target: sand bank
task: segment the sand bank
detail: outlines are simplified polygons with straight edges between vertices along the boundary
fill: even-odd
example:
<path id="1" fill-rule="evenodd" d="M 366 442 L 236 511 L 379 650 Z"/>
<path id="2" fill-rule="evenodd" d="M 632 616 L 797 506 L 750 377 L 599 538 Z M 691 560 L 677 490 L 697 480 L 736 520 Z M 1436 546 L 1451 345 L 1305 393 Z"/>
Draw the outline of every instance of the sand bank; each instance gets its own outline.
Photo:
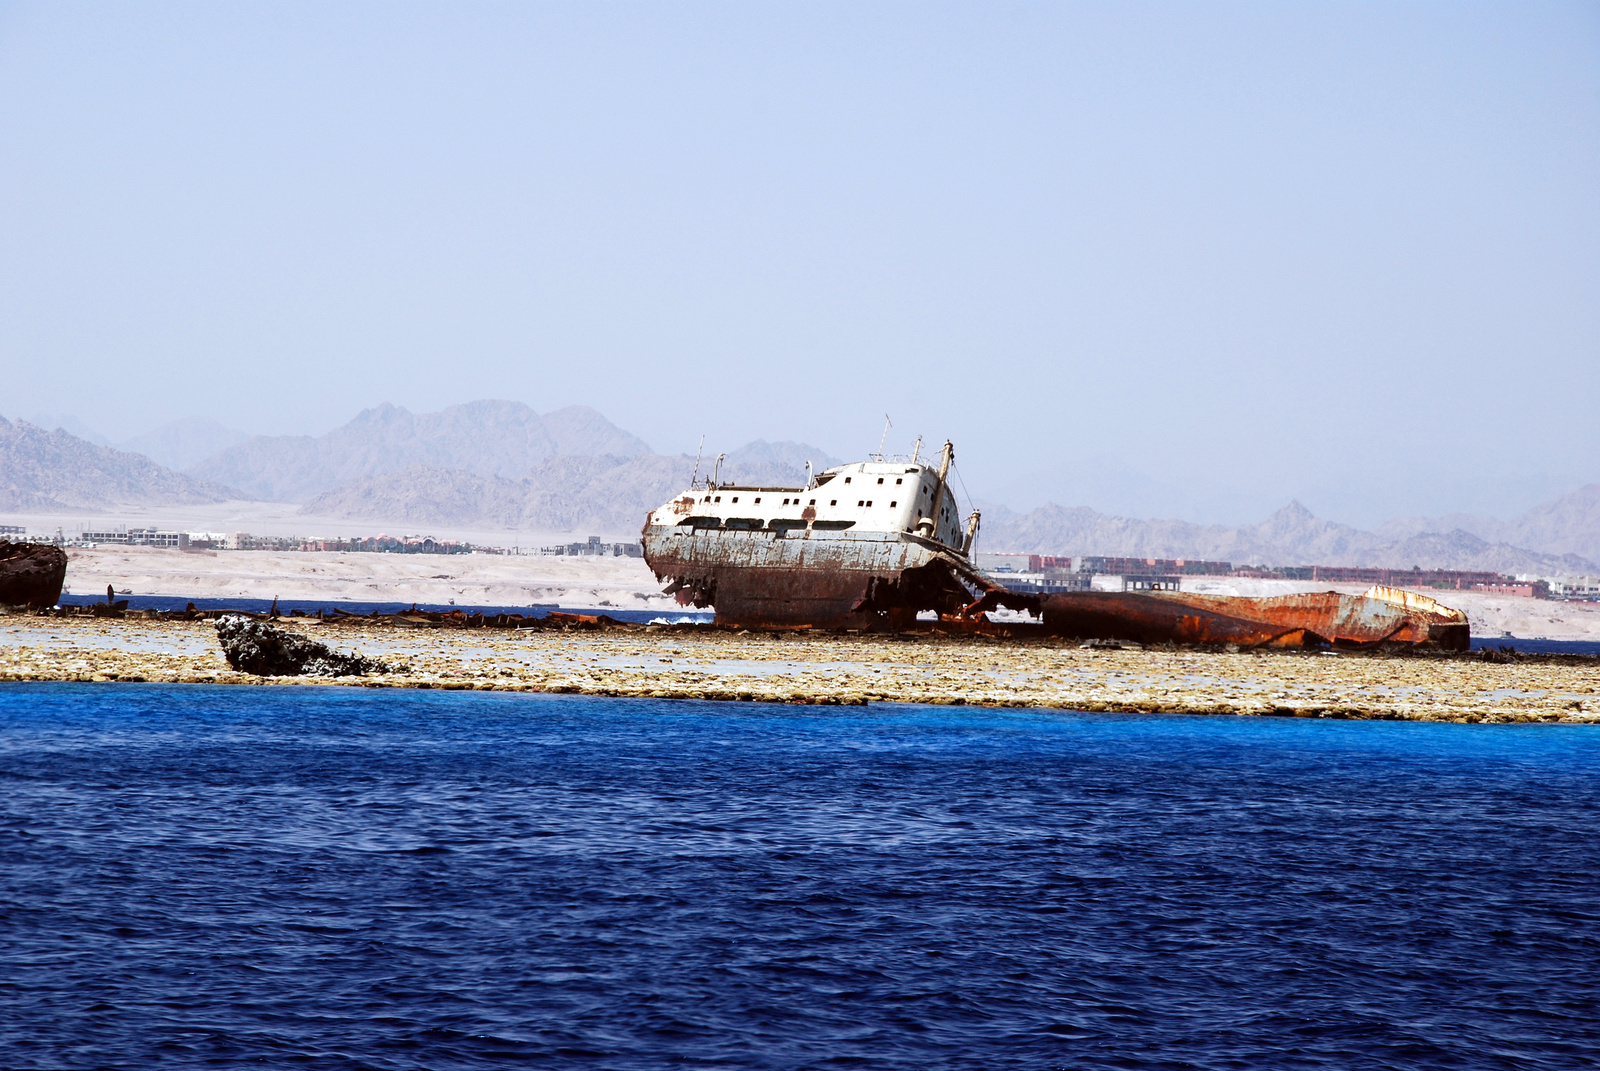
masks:
<path id="1" fill-rule="evenodd" d="M 410 629 L 378 624 L 284 622 L 330 646 L 384 658 L 394 672 L 360 679 L 258 678 L 228 669 L 210 622 L 30 617 L 0 617 L 0 681 L 38 680 L 317 684 L 566 692 L 599 695 L 853 704 L 882 701 L 1019 706 L 1101 711 L 1481 722 L 1600 722 L 1600 675 L 1593 664 L 1493 663 L 1464 659 L 1378 657 L 1348 654 L 1216 653 L 1144 650 L 1088 650 L 1052 641 L 1015 644 L 934 637 L 900 640 L 883 637 L 736 634 L 706 629 L 587 632 Z"/>
<path id="2" fill-rule="evenodd" d="M 194 552 L 142 547 L 70 548 L 65 590 L 76 593 L 103 595 L 107 585 L 136 594 L 187 597 L 240 597 L 270 599 L 512 606 L 551 604 L 574 607 L 664 611 L 678 608 L 640 558 L 524 555 L 424 555 L 242 551 Z"/>

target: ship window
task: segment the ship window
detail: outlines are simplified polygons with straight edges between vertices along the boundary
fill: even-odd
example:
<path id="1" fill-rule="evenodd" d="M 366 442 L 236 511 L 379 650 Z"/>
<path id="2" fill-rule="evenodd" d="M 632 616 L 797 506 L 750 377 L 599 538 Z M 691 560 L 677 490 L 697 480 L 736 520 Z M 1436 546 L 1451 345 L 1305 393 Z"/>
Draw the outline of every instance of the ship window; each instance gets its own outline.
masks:
<path id="1" fill-rule="evenodd" d="M 858 508 L 865 506 L 865 500 L 858 500 Z"/>
<path id="2" fill-rule="evenodd" d="M 721 496 L 716 496 L 714 500 L 716 503 L 720 503 L 721 499 Z"/>
<path id="3" fill-rule="evenodd" d="M 737 503 L 739 499 L 738 500 L 738 496 L 733 496 L 731 500 L 732 503 Z"/>
<path id="4" fill-rule="evenodd" d="M 852 478 L 850 477 L 846 477 L 844 482 L 847 484 L 851 482 Z"/>
<path id="5" fill-rule="evenodd" d="M 904 481 L 900 478 L 896 478 L 896 485 L 901 485 Z"/>
<path id="6" fill-rule="evenodd" d="M 753 504 L 760 504 L 761 502 L 761 498 L 757 496 L 754 500 Z"/>
<path id="7" fill-rule="evenodd" d="M 830 500 L 830 506 L 836 506 L 837 504 L 837 500 Z"/>
<path id="8" fill-rule="evenodd" d="M 866 506 L 870 508 L 873 504 L 871 500 L 867 500 L 865 504 L 866 504 Z"/>
<path id="9" fill-rule="evenodd" d="M 884 479 L 880 477 L 880 478 L 877 479 L 877 484 L 881 485 L 884 483 Z"/>
<path id="10" fill-rule="evenodd" d="M 813 499 L 809 501 L 809 505 L 814 506 L 815 506 L 817 500 Z"/>
<path id="11" fill-rule="evenodd" d="M 897 501 L 891 501 L 890 506 L 890 508 L 893 508 L 897 506 Z"/>

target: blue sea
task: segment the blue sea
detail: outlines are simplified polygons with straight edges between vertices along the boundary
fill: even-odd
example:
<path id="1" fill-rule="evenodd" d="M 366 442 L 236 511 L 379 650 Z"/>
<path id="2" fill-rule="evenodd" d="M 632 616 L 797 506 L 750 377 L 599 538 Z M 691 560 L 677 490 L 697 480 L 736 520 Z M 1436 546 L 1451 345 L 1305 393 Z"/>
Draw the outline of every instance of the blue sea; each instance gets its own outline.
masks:
<path id="1" fill-rule="evenodd" d="M 300 687 L 64 685 L 0 685 L 0 1067 L 96 1068 L 271 1066 L 321 1068 L 1172 1068 L 1582 1068 L 1600 1054 L 1600 728 L 1096 715 L 890 705 L 848 708 Z"/>

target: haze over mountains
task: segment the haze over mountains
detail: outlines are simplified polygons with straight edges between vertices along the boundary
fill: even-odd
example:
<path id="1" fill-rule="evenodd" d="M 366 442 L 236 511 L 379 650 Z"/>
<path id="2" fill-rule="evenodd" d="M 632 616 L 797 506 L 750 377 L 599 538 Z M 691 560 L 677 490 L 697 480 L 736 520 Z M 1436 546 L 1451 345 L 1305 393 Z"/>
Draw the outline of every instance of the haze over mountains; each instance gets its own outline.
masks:
<path id="1" fill-rule="evenodd" d="M 543 459 L 518 480 L 428 466 L 414 466 L 391 474 L 354 481 L 308 501 L 303 511 L 314 514 L 403 520 L 434 525 L 477 523 L 513 528 L 636 534 L 648 512 L 684 489 L 694 475 L 695 459 L 647 454 L 629 458 L 558 456 Z M 800 485 L 805 479 L 804 461 L 809 458 L 819 470 L 839 462 L 795 443 L 767 443 L 759 440 L 725 456 L 720 473 L 722 480 L 751 484 Z M 710 475 L 713 461 L 701 461 L 700 475 Z"/>
<path id="2" fill-rule="evenodd" d="M 210 420 L 197 419 L 170 423 L 152 432 L 112 444 L 118 449 L 143 455 L 166 467 L 181 470 L 197 465 L 216 454 L 251 438 L 250 434 Z"/>
<path id="3" fill-rule="evenodd" d="M 256 436 L 222 450 L 191 468 L 195 476 L 236 487 L 263 501 L 302 502 L 348 482 L 391 474 L 416 465 L 467 472 L 482 477 L 520 477 L 545 458 L 556 456 L 633 456 L 652 452 L 644 442 L 615 426 L 590 407 L 574 406 L 541 416 L 525 404 L 506 401 L 479 401 L 449 407 L 437 413 L 415 414 L 387 403 L 364 411 L 348 423 L 322 436 Z"/>
<path id="4" fill-rule="evenodd" d="M 121 504 L 184 505 L 219 502 L 239 497 L 238 491 L 170 470 L 140 455 L 90 443 L 59 428 L 50 431 L 22 420 L 12 422 L 0 417 L 0 509 L 21 512 L 36 512 L 75 508 L 107 508 Z"/>
<path id="5" fill-rule="evenodd" d="M 684 487 L 695 470 L 694 457 L 661 455 L 590 407 L 574 406 L 543 414 L 522 403 L 487 399 L 422 414 L 384 403 L 321 436 L 252 436 L 210 421 L 180 422 L 136 441 L 164 457 L 192 462 L 182 473 L 135 452 L 96 445 L 65 431 L 0 419 L 0 509 L 17 512 L 219 502 L 235 497 L 302 504 L 307 514 L 423 526 L 486 526 L 623 536 L 637 532 L 645 513 Z M 1373 533 L 1318 518 L 1294 502 L 1257 524 L 1231 526 L 1130 518 L 1048 504 L 1024 514 L 986 503 L 980 544 L 984 550 L 1224 559 L 1240 564 L 1310 564 L 1473 569 L 1551 574 L 1594 573 L 1600 556 L 1600 483 L 1562 496 L 1510 521 L 1461 515 L 1393 520 Z M 719 473 L 723 481 L 790 486 L 803 480 L 808 459 L 819 470 L 840 462 L 813 446 L 757 441 L 726 454 Z M 709 477 L 717 463 L 715 453 L 700 460 L 699 474 Z"/>
<path id="6" fill-rule="evenodd" d="M 1394 568 L 1443 568 L 1552 575 L 1594 573 L 1593 559 L 1568 552 L 1552 553 L 1488 541 L 1465 530 L 1417 531 L 1399 536 L 1370 532 L 1318 518 L 1298 502 L 1291 502 L 1260 523 L 1240 526 L 1200 525 L 1178 520 L 1139 520 L 1105 515 L 1090 509 L 1047 505 L 1021 515 L 998 506 L 984 510 L 984 534 L 979 540 L 985 550 L 1061 554 L 1107 554 L 1159 558 L 1192 558 L 1269 565 L 1314 564 Z M 1563 537 L 1562 545 L 1579 541 Z"/>

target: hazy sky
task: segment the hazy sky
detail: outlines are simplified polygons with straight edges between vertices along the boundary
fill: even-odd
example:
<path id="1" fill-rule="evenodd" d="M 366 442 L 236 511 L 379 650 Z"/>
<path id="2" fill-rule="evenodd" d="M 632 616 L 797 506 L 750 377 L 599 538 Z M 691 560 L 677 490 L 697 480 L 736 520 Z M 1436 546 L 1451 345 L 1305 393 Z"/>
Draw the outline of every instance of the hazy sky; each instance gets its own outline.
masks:
<path id="1" fill-rule="evenodd" d="M 726 450 L 754 438 L 805 440 L 846 458 L 875 449 L 887 411 L 893 446 L 952 437 L 971 493 L 1022 508 L 1044 501 L 1205 520 L 1251 521 L 1296 496 L 1320 514 L 1360 524 L 1452 509 L 1507 515 L 1600 476 L 1600 4 L 1105 4 L 349 5 L 0 4 L 0 415 L 70 413 L 115 439 L 197 415 L 258 432 L 322 432 L 381 400 L 423 410 L 481 397 L 594 406 L 662 451 Z"/>

